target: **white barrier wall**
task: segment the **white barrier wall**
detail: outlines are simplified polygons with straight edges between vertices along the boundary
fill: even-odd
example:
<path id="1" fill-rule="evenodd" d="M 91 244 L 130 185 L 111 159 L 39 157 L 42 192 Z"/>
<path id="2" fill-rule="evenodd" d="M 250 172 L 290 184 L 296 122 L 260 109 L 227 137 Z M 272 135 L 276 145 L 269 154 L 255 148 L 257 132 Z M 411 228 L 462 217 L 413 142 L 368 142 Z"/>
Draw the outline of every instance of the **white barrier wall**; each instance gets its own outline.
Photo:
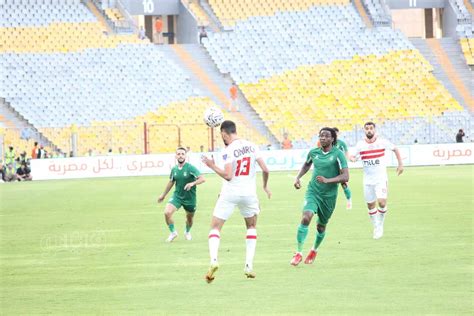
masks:
<path id="1" fill-rule="evenodd" d="M 37 159 L 31 161 L 32 176 L 34 180 L 61 179 L 133 176 L 168 175 L 171 169 L 175 164 L 174 154 L 158 154 L 156 155 L 126 155 L 49 159 Z M 453 144 L 398 146 L 405 166 L 464 164 L 474 164 L 474 143 L 456 143 Z M 304 162 L 309 150 L 273 150 L 271 151 L 262 151 L 262 156 L 271 171 L 299 170 Z M 189 162 L 196 166 L 202 173 L 208 173 L 212 171 L 200 162 L 201 153 L 190 153 Z M 387 157 L 390 166 L 396 166 L 397 162 L 395 156 Z M 218 153 L 205 153 L 209 156 L 213 155 L 217 163 L 220 164 Z M 361 163 L 349 163 L 349 168 L 361 168 Z"/>

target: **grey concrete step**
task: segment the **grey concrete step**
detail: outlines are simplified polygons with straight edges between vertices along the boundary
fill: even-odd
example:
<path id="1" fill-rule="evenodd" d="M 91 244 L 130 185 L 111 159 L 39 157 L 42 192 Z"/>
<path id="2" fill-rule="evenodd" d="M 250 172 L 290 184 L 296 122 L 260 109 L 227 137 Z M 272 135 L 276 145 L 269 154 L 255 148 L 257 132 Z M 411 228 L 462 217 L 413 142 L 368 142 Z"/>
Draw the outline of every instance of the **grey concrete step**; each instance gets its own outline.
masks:
<path id="1" fill-rule="evenodd" d="M 451 94 L 465 109 L 470 109 L 460 94 L 457 90 L 449 77 L 445 72 L 441 65 L 438 61 L 436 55 L 427 43 L 425 39 L 417 38 L 409 38 L 411 42 L 430 63 L 434 68 L 433 73 L 438 80 L 442 83 Z M 464 60 L 461 50 L 457 41 L 451 38 L 440 39 L 440 44 L 448 56 L 459 77 L 467 88 L 473 91 L 472 82 L 472 73 Z"/>

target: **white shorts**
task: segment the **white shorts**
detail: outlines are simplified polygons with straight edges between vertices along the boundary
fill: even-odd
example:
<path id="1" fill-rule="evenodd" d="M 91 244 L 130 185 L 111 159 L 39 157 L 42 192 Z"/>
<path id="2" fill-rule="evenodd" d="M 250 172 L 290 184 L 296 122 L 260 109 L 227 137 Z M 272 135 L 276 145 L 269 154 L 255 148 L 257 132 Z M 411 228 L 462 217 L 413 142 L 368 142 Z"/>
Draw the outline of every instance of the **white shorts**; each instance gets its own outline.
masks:
<path id="1" fill-rule="evenodd" d="M 364 185 L 364 196 L 367 203 L 371 203 L 376 201 L 378 199 L 387 199 L 388 189 L 387 182 L 383 182 L 385 183 L 381 183 Z"/>
<path id="2" fill-rule="evenodd" d="M 213 215 L 218 218 L 226 220 L 231 216 L 236 206 L 239 208 L 241 214 L 245 218 L 253 217 L 254 215 L 258 215 L 260 211 L 258 197 L 256 196 L 248 196 L 220 195 L 214 209 Z"/>

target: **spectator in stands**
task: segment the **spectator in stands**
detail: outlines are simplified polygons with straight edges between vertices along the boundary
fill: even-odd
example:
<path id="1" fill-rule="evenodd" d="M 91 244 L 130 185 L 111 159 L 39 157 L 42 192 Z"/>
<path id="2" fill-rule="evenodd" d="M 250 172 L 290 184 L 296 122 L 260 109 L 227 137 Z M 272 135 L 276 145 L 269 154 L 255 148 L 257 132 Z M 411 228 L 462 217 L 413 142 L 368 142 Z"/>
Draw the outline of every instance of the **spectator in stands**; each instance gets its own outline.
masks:
<path id="1" fill-rule="evenodd" d="M 202 38 L 208 38 L 206 30 L 204 26 L 202 26 L 200 27 L 199 36 L 199 41 L 201 45 L 202 43 Z"/>
<path id="2" fill-rule="evenodd" d="M 463 138 L 465 135 L 464 131 L 462 130 L 464 129 L 459 129 L 458 133 L 456 135 L 456 142 L 459 143 L 463 143 Z"/>
<path id="3" fill-rule="evenodd" d="M 123 155 L 127 153 L 125 152 L 124 152 L 122 147 L 119 147 L 118 150 L 118 155 Z"/>
<path id="4" fill-rule="evenodd" d="M 13 146 L 9 146 L 9 150 L 5 153 L 5 163 L 6 165 L 10 164 L 14 164 L 15 162 L 16 154 Z"/>
<path id="5" fill-rule="evenodd" d="M 0 183 L 3 183 L 5 180 L 5 168 L 3 164 L 3 162 L 4 161 L 0 160 Z"/>
<path id="6" fill-rule="evenodd" d="M 23 163 L 23 162 L 27 163 L 26 151 L 24 151 L 24 153 L 23 151 L 17 159 L 19 163 Z"/>
<path id="7" fill-rule="evenodd" d="M 38 142 L 35 142 L 31 154 L 32 159 L 37 159 L 38 157 L 38 153 L 39 149 L 38 146 Z"/>
<path id="8" fill-rule="evenodd" d="M 15 170 L 13 166 L 13 163 L 8 163 L 6 169 L 5 167 L 4 180 L 6 182 L 11 182 L 16 180 L 17 178 Z"/>
<path id="9" fill-rule="evenodd" d="M 233 83 L 229 90 L 231 102 L 230 104 L 229 111 L 231 111 L 233 106 L 238 112 L 238 103 L 237 105 L 238 92 L 237 87 L 235 83 Z"/>
<path id="10" fill-rule="evenodd" d="M 30 181 L 32 180 L 31 171 L 28 167 L 26 163 L 27 162 L 23 162 L 17 170 L 16 174 L 18 182 L 19 181 Z"/>
<path id="11" fill-rule="evenodd" d="M 37 157 L 37 159 L 42 159 L 46 158 L 46 152 L 43 145 L 42 144 L 38 150 Z"/>
<path id="12" fill-rule="evenodd" d="M 283 141 L 282 142 L 282 149 L 286 149 L 286 150 L 294 148 L 293 147 L 292 141 L 288 138 L 288 133 L 284 133 L 283 137 L 284 137 Z"/>
<path id="13" fill-rule="evenodd" d="M 107 155 L 112 156 L 110 155 L 114 155 L 112 148 L 109 148 L 107 154 Z"/>
<path id="14" fill-rule="evenodd" d="M 31 137 L 32 131 L 31 132 L 30 128 L 23 128 L 21 131 L 20 139 L 24 139 L 28 141 Z"/>
<path id="15" fill-rule="evenodd" d="M 154 23 L 155 29 L 155 43 L 159 44 L 163 44 L 163 33 L 162 35 L 163 29 L 163 22 L 161 16 L 155 20 L 155 25 Z"/>
<path id="16" fill-rule="evenodd" d="M 140 40 L 144 40 L 146 37 L 145 28 L 144 30 L 143 26 L 140 26 L 139 32 L 138 33 L 138 37 Z"/>

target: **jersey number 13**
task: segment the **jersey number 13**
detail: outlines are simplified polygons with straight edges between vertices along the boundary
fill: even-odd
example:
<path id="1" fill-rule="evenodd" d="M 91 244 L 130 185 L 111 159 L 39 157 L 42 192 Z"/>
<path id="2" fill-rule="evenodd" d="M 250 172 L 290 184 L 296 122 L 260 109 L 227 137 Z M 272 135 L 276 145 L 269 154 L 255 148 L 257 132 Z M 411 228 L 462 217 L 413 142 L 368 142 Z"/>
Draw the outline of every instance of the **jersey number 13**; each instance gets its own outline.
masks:
<path id="1" fill-rule="evenodd" d="M 249 175 L 250 169 L 250 157 L 244 157 L 244 158 L 237 160 L 237 165 L 236 169 L 235 176 L 245 176 Z"/>

